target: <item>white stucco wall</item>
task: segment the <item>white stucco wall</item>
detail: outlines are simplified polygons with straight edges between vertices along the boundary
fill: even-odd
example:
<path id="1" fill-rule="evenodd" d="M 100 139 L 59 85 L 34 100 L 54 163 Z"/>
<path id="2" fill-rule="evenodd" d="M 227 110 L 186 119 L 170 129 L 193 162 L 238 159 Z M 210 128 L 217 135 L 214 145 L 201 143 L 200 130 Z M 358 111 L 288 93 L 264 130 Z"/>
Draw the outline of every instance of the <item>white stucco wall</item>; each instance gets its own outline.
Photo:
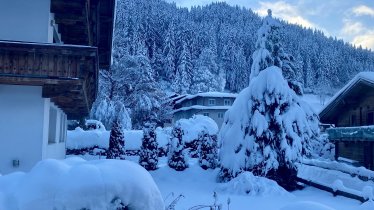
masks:
<path id="1" fill-rule="evenodd" d="M 60 159 L 65 157 L 65 142 L 60 142 L 56 140 L 57 143 L 52 144 L 48 144 L 49 112 L 51 106 L 56 107 L 48 99 L 42 98 L 42 87 L 28 86 L 4 85 L 0 85 L 0 174 L 5 174 L 16 171 L 28 171 L 40 160 L 48 158 L 56 158 Z M 13 167 L 13 160 L 19 160 L 19 167 Z M 61 116 L 65 115 L 62 110 L 58 109 Z"/>
<path id="2" fill-rule="evenodd" d="M 0 0 L 0 40 L 11 40 L 20 41 L 37 42 L 48 43 L 52 42 L 51 35 L 52 30 L 50 24 L 50 0 Z"/>

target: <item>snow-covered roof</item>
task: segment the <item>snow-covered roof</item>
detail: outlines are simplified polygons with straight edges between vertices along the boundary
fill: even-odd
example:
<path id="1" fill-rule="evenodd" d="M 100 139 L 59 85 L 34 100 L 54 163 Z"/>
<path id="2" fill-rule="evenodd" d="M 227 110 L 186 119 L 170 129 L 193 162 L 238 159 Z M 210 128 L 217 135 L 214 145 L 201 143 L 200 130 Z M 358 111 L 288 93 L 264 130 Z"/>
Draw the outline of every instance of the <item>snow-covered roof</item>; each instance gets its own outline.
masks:
<path id="1" fill-rule="evenodd" d="M 223 98 L 236 98 L 238 94 L 233 93 L 217 92 L 205 92 L 203 93 L 199 93 L 192 95 L 189 94 L 182 98 L 176 101 L 177 104 L 182 102 L 186 100 L 192 99 L 198 97 L 206 97 Z"/>
<path id="2" fill-rule="evenodd" d="M 200 110 L 227 110 L 232 106 L 209 106 L 195 105 L 191 105 L 193 106 L 183 107 L 173 111 L 173 113 L 195 109 Z"/>
<path id="3" fill-rule="evenodd" d="M 358 85 L 362 83 L 369 86 L 373 86 L 374 88 L 374 72 L 360 72 L 347 84 L 331 98 L 321 110 L 319 114 L 320 117 L 322 122 L 324 122 L 323 119 L 330 112 L 339 105 L 339 102 L 344 98 L 350 93 L 351 93 L 354 88 Z"/>

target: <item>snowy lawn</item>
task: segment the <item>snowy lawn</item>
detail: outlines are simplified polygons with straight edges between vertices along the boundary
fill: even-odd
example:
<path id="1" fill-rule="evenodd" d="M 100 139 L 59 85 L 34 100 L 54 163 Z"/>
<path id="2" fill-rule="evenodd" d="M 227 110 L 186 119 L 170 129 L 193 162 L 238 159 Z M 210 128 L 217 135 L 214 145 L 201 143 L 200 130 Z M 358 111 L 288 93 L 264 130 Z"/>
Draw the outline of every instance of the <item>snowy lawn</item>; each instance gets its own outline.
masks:
<path id="1" fill-rule="evenodd" d="M 151 174 L 159 188 L 167 206 L 173 199 L 181 194 L 185 197 L 180 199 L 176 206 L 176 210 L 186 210 L 197 205 L 211 205 L 214 203 L 213 192 L 218 192 L 218 203 L 223 204 L 223 209 L 227 209 L 227 198 L 231 199 L 230 210 L 243 210 L 247 209 L 262 210 L 278 210 L 284 207 L 284 210 L 291 210 L 295 209 L 308 210 L 308 208 L 313 210 L 326 209 L 330 208 L 318 208 L 315 206 L 326 206 L 336 210 L 374 210 L 374 203 L 367 203 L 363 205 L 358 201 L 339 196 L 335 197 L 330 193 L 316 189 L 312 187 L 307 187 L 303 190 L 290 193 L 286 193 L 282 192 L 275 186 L 270 185 L 266 191 L 254 196 L 245 195 L 245 193 L 239 194 L 237 190 L 229 189 L 226 184 L 220 184 L 215 181 L 217 176 L 218 170 L 204 170 L 199 167 L 196 159 L 191 159 L 190 164 L 190 168 L 182 172 L 178 172 L 169 168 L 166 163 L 165 157 L 160 162 L 158 170 L 151 172 Z M 170 195 L 174 193 L 174 198 Z M 259 187 L 262 184 L 258 183 Z M 258 181 L 263 183 L 265 181 Z"/>

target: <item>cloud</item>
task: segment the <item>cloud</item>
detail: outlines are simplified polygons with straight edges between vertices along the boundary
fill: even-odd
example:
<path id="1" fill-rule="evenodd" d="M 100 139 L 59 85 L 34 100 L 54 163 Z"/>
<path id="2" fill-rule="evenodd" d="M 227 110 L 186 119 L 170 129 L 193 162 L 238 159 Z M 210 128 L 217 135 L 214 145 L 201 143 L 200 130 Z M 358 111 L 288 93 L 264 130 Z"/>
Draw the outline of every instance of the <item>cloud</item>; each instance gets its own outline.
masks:
<path id="1" fill-rule="evenodd" d="M 349 19 L 342 20 L 344 24 L 342 29 L 341 30 L 341 34 L 344 36 L 349 36 L 356 35 L 362 33 L 367 30 L 366 29 L 365 26 L 360 22 L 355 22 Z"/>
<path id="2" fill-rule="evenodd" d="M 361 5 L 359 6 L 358 6 L 352 9 L 352 12 L 357 16 L 362 16 L 366 15 L 374 17 L 374 8 L 371 8 L 365 5 Z"/>
<path id="3" fill-rule="evenodd" d="M 372 31 L 367 31 L 366 33 L 359 35 L 355 36 L 352 42 L 357 46 L 361 45 L 361 46 L 365 48 L 366 47 L 372 49 L 374 49 L 374 30 L 370 30 Z"/>
<path id="4" fill-rule="evenodd" d="M 351 19 L 344 19 L 343 22 L 344 23 L 343 27 L 340 32 L 341 36 L 345 37 L 350 38 L 351 42 L 357 46 L 362 46 L 363 48 L 367 48 L 374 49 L 374 29 L 370 29 L 359 21 L 355 21 Z"/>
<path id="5" fill-rule="evenodd" d="M 272 10 L 274 16 L 285 20 L 289 22 L 290 23 L 301 25 L 308 28 L 319 28 L 318 26 L 305 18 L 301 16 L 299 9 L 296 7 L 283 1 L 278 1 L 276 2 L 260 2 L 260 8 L 253 10 L 256 12 L 260 15 L 262 16 L 266 16 L 267 14 L 267 10 L 270 9 Z"/>

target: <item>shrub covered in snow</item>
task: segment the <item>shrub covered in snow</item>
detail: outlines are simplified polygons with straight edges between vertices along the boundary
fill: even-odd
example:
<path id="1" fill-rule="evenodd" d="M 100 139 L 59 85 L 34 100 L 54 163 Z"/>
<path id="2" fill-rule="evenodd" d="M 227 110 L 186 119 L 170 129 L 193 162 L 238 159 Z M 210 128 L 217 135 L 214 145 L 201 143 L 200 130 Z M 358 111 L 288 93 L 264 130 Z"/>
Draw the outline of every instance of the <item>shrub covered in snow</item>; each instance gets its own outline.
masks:
<path id="1" fill-rule="evenodd" d="M 170 142 L 170 144 L 168 156 L 168 163 L 169 167 L 174 169 L 178 171 L 182 171 L 189 167 L 188 166 L 187 155 L 185 154 L 184 143 L 182 140 L 183 132 L 183 131 L 180 124 L 176 123 L 175 127 L 173 128 L 172 135 Z"/>
<path id="2" fill-rule="evenodd" d="M 136 164 L 129 161 L 121 160 L 109 160 L 85 161 L 80 158 L 74 157 L 62 161 L 49 159 L 40 162 L 28 173 L 19 172 L 0 177 L 0 209 L 9 210 L 48 210 L 79 209 L 102 210 L 102 209 L 115 210 L 125 207 L 134 210 L 164 210 L 163 199 L 158 188 L 149 173 L 143 168 Z"/>
<path id="3" fill-rule="evenodd" d="M 158 159 L 158 144 L 156 138 L 156 134 L 153 126 L 152 125 L 148 125 L 143 128 L 143 136 L 142 145 L 140 149 L 139 156 L 139 164 L 148 170 L 153 170 L 157 169 Z"/>
<path id="4" fill-rule="evenodd" d="M 176 122 L 176 124 L 179 124 L 183 132 L 183 134 L 182 139 L 191 156 L 197 158 L 198 156 L 198 148 L 199 144 L 198 137 L 199 139 L 199 134 L 204 131 L 207 131 L 208 134 L 212 136 L 217 135 L 218 131 L 218 127 L 215 121 L 209 117 L 201 115 L 194 115 L 194 116 L 188 119 L 181 119 Z"/>
<path id="5" fill-rule="evenodd" d="M 203 130 L 199 135 L 199 140 L 198 138 L 199 145 L 198 149 L 199 161 L 199 165 L 204 169 L 213 169 L 217 167 L 218 163 L 218 155 L 217 136 L 215 135 L 209 135 L 207 131 Z"/>
<path id="6" fill-rule="evenodd" d="M 125 143 L 122 126 L 121 125 L 118 121 L 114 121 L 110 135 L 109 143 L 109 147 L 107 153 L 107 159 L 125 159 Z"/>

